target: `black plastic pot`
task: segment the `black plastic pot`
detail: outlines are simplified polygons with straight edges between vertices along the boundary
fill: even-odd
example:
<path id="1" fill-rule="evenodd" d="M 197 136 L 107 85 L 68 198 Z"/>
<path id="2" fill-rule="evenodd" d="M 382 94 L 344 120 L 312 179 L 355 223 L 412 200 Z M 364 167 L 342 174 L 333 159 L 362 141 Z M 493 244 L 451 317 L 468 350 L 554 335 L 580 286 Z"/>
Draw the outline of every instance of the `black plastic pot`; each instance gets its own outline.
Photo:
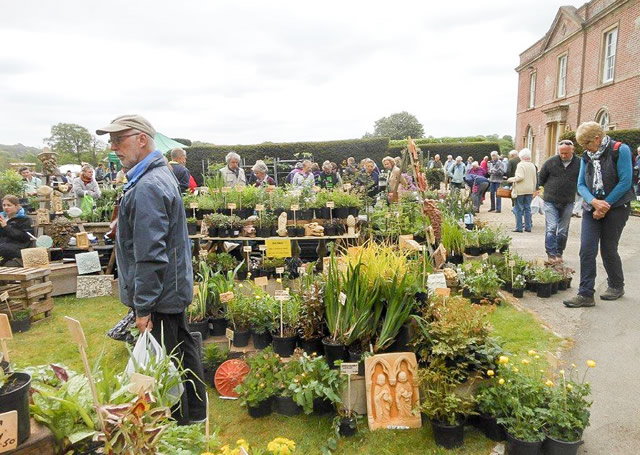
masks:
<path id="1" fill-rule="evenodd" d="M 340 419 L 339 426 L 338 430 L 340 435 L 344 437 L 348 437 L 353 435 L 357 432 L 356 422 L 355 418 L 344 417 Z"/>
<path id="2" fill-rule="evenodd" d="M 505 291 L 510 292 L 512 292 L 512 282 L 508 281 L 505 281 L 504 285 L 502 287 Z"/>
<path id="3" fill-rule="evenodd" d="M 295 237 L 297 234 L 297 230 L 295 226 L 287 226 L 287 235 L 290 237 Z"/>
<path id="4" fill-rule="evenodd" d="M 327 236 L 336 236 L 337 234 L 337 225 L 333 225 L 329 224 L 324 226 L 324 234 Z"/>
<path id="5" fill-rule="evenodd" d="M 536 293 L 537 291 L 537 296 L 541 298 L 547 298 L 551 296 L 552 292 L 552 283 L 538 283 L 537 286 Z"/>
<path id="6" fill-rule="evenodd" d="M 233 344 L 233 346 L 238 347 L 245 347 L 248 345 L 250 337 L 251 334 L 249 330 L 244 330 L 246 331 L 234 331 Z"/>
<path id="7" fill-rule="evenodd" d="M 269 227 L 265 227 L 261 228 L 256 228 L 256 233 L 257 237 L 261 237 L 263 238 L 270 237 L 271 235 L 271 228 Z"/>
<path id="8" fill-rule="evenodd" d="M 341 207 L 337 208 L 334 208 L 333 214 L 335 218 L 346 219 L 349 215 L 349 208 L 345 207 Z"/>
<path id="9" fill-rule="evenodd" d="M 513 297 L 518 298 L 523 298 L 524 294 L 524 288 L 512 288 L 512 293 Z"/>
<path id="10" fill-rule="evenodd" d="M 218 228 L 218 236 L 220 237 L 227 238 L 232 237 L 232 230 L 228 228 Z"/>
<path id="11" fill-rule="evenodd" d="M 321 415 L 333 414 L 335 412 L 335 408 L 333 404 L 330 400 L 323 398 L 315 398 L 313 401 L 313 410 L 314 414 Z"/>
<path id="12" fill-rule="evenodd" d="M 509 245 L 506 245 L 502 246 L 499 250 L 499 252 L 503 254 L 507 252 L 509 249 Z"/>
<path id="13" fill-rule="evenodd" d="M 395 340 L 389 347 L 388 350 L 390 352 L 405 352 L 409 351 L 408 344 L 410 340 L 409 329 L 409 323 L 405 323 L 399 330 Z"/>
<path id="14" fill-rule="evenodd" d="M 568 285 L 567 280 L 564 280 L 564 279 L 558 282 L 558 291 L 562 291 L 567 290 Z"/>
<path id="15" fill-rule="evenodd" d="M 463 287 L 462 292 L 462 297 L 466 298 L 470 298 L 471 296 L 471 290 L 467 287 Z"/>
<path id="16" fill-rule="evenodd" d="M 525 289 L 528 291 L 535 292 L 537 292 L 537 288 L 539 283 L 535 281 L 526 281 Z"/>
<path id="17" fill-rule="evenodd" d="M 303 209 L 305 210 L 300 210 L 297 214 L 297 219 L 302 220 L 311 220 L 313 217 L 313 210 L 307 209 Z"/>
<path id="18" fill-rule="evenodd" d="M 278 354 L 282 357 L 290 357 L 293 353 L 295 349 L 297 340 L 297 336 L 283 337 L 272 335 L 274 352 Z"/>
<path id="19" fill-rule="evenodd" d="M 463 263 L 463 256 L 461 255 L 449 255 L 447 258 L 447 262 L 458 265 Z"/>
<path id="20" fill-rule="evenodd" d="M 19 332 L 25 332 L 29 330 L 31 325 L 30 318 L 31 317 L 27 317 L 21 320 L 10 320 L 10 324 L 12 332 L 14 333 Z"/>
<path id="21" fill-rule="evenodd" d="M 506 434 L 507 438 L 507 442 L 505 448 L 505 455 L 539 455 L 544 441 L 533 442 L 529 442 L 518 439 L 511 435 L 507 432 Z"/>
<path id="22" fill-rule="evenodd" d="M 297 404 L 291 397 L 275 396 L 273 403 L 274 412 L 281 415 L 288 416 L 294 416 L 299 415 L 302 411 L 302 407 Z"/>
<path id="23" fill-rule="evenodd" d="M 348 207 L 348 213 L 356 218 L 358 217 L 360 208 L 356 207 Z"/>
<path id="24" fill-rule="evenodd" d="M 211 317 L 209 320 L 210 324 L 210 336 L 224 336 L 226 331 L 227 325 L 227 320 L 224 318 L 215 318 Z"/>
<path id="25" fill-rule="evenodd" d="M 506 433 L 503 425 L 498 424 L 496 418 L 491 416 L 481 414 L 478 416 L 479 422 L 479 426 L 487 438 L 497 442 L 500 441 L 504 441 L 506 438 Z"/>
<path id="26" fill-rule="evenodd" d="M 203 366 L 203 382 L 208 386 L 213 388 L 214 386 L 215 388 L 214 383 L 215 371 L 214 369 Z"/>
<path id="27" fill-rule="evenodd" d="M 300 338 L 298 343 L 300 347 L 305 352 L 310 355 L 314 354 L 318 355 L 322 355 L 324 351 L 322 341 L 322 337 L 318 337 L 307 340 Z"/>
<path id="28" fill-rule="evenodd" d="M 199 225 L 198 227 L 197 223 L 188 223 L 187 225 L 188 231 L 188 235 L 197 235 L 199 230 Z"/>
<path id="29" fill-rule="evenodd" d="M 236 274 L 236 278 L 239 280 L 246 280 L 248 276 L 248 272 L 245 270 L 243 271 L 238 271 Z"/>
<path id="30" fill-rule="evenodd" d="M 252 331 L 253 341 L 255 349 L 264 349 L 269 346 L 272 342 L 272 338 L 270 333 L 266 331 L 260 334 Z"/>
<path id="31" fill-rule="evenodd" d="M 551 293 L 552 295 L 557 294 L 559 287 L 559 282 L 557 281 L 552 283 L 551 282 L 552 286 Z"/>
<path id="32" fill-rule="evenodd" d="M 451 449 L 462 446 L 464 438 L 464 426 L 462 423 L 452 426 L 443 424 L 439 422 L 432 420 L 431 425 L 436 445 L 449 449 Z"/>
<path id="33" fill-rule="evenodd" d="M 543 444 L 543 453 L 546 455 L 577 455 L 579 446 L 583 444 L 583 441 L 570 442 L 558 440 L 547 436 Z"/>
<path id="34" fill-rule="evenodd" d="M 362 356 L 363 353 L 361 348 L 358 345 L 349 347 L 348 352 L 348 361 L 354 363 L 358 363 L 358 376 L 364 376 L 365 367 L 364 366 L 364 360 Z"/>
<path id="35" fill-rule="evenodd" d="M 64 251 L 61 249 L 51 249 L 50 252 L 51 260 L 52 262 L 57 261 L 61 261 L 64 257 Z"/>
<path id="36" fill-rule="evenodd" d="M 29 393 L 31 381 L 31 376 L 27 373 L 19 372 L 15 372 L 0 391 L 0 414 L 16 410 L 18 415 L 17 421 L 18 425 L 18 444 L 24 442 L 30 435 Z"/>
<path id="37" fill-rule="evenodd" d="M 301 237 L 305 235 L 305 231 L 304 227 L 300 226 L 299 226 L 295 228 L 295 234 L 297 237 Z"/>
<path id="38" fill-rule="evenodd" d="M 231 214 L 231 210 L 226 208 L 221 208 L 217 210 L 217 212 L 222 214 L 226 216 L 230 216 Z"/>
<path id="39" fill-rule="evenodd" d="M 233 238 L 239 237 L 240 233 L 240 229 L 238 228 L 233 228 L 231 231 L 231 235 L 229 235 Z"/>
<path id="40" fill-rule="evenodd" d="M 567 284 L 567 289 L 571 288 L 571 286 L 572 278 L 569 278 L 566 280 Z"/>
<path id="41" fill-rule="evenodd" d="M 332 214 L 331 213 L 331 209 L 327 207 L 323 207 L 315 210 L 316 216 L 317 218 L 324 219 L 330 219 Z"/>
<path id="42" fill-rule="evenodd" d="M 216 226 L 209 226 L 208 229 L 208 233 L 209 237 L 217 237 L 220 232 L 220 236 L 228 236 L 225 234 L 228 234 L 227 230 L 221 229 L 220 229 Z"/>
<path id="43" fill-rule="evenodd" d="M 272 413 L 272 398 L 267 399 L 261 402 L 255 407 L 247 405 L 249 415 L 253 418 L 258 418 L 267 416 Z"/>
<path id="44" fill-rule="evenodd" d="M 347 355 L 346 346 L 342 344 L 336 344 L 332 342 L 329 339 L 325 338 L 322 341 L 325 357 L 331 369 L 336 369 L 335 361 L 340 360 L 347 360 Z"/>
<path id="45" fill-rule="evenodd" d="M 201 321 L 195 322 L 191 322 L 188 324 L 190 332 L 199 332 L 202 336 L 202 340 L 208 339 L 209 333 L 209 320 L 208 318 Z"/>
<path id="46" fill-rule="evenodd" d="M 479 256 L 481 253 L 480 247 L 474 247 L 476 246 L 472 247 L 466 247 L 465 250 L 465 254 L 472 256 Z"/>

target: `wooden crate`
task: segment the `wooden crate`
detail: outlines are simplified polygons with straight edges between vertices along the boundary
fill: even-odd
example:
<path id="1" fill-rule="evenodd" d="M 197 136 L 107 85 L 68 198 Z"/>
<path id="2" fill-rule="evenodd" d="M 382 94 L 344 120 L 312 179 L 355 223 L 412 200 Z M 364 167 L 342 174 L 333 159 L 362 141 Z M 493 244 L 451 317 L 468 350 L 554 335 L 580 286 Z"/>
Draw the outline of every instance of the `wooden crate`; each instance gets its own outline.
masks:
<path id="1" fill-rule="evenodd" d="M 0 293 L 7 291 L 9 296 L 8 300 L 8 304 L 12 312 L 26 309 L 30 309 L 32 322 L 37 315 L 43 314 L 45 318 L 50 317 L 54 304 L 51 294 L 53 290 L 53 284 L 49 278 L 51 272 L 49 268 L 26 268 L 0 267 L 0 280 L 6 283 L 0 287 Z M 8 313 L 5 305 L 1 305 L 0 311 Z"/>

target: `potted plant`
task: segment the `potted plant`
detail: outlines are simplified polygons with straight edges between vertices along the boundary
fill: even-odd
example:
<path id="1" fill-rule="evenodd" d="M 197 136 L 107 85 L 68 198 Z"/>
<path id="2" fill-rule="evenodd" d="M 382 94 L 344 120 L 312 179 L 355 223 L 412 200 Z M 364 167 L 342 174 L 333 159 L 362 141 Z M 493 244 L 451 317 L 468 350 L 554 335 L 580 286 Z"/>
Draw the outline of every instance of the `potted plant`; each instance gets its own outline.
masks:
<path id="1" fill-rule="evenodd" d="M 553 267 L 561 275 L 561 279 L 558 283 L 558 290 L 562 291 L 567 289 L 571 286 L 572 276 L 576 271 L 561 264 L 557 264 Z"/>
<path id="2" fill-rule="evenodd" d="M 480 385 L 476 395 L 476 400 L 478 413 L 479 425 L 486 437 L 494 441 L 503 441 L 507 438 L 504 426 L 498 423 L 498 418 L 502 417 L 502 413 L 499 400 L 498 391 L 493 383 L 489 382 Z M 491 369 L 486 373 L 490 380 L 495 376 L 495 371 Z"/>
<path id="3" fill-rule="evenodd" d="M 220 299 L 220 294 L 235 291 L 235 270 L 231 270 L 224 272 L 219 271 L 212 274 L 209 279 L 209 291 L 212 297 L 208 309 L 208 313 L 210 317 L 210 328 L 212 336 L 224 336 L 227 327 L 226 310 L 226 305 Z"/>
<path id="4" fill-rule="evenodd" d="M 279 315 L 277 319 L 279 323 L 275 328 L 272 334 L 274 351 L 282 357 L 290 357 L 293 353 L 295 349 L 297 341 L 298 322 L 300 315 L 301 297 L 297 294 L 293 294 L 286 300 L 280 302 L 280 308 L 277 309 Z"/>
<path id="5" fill-rule="evenodd" d="M 489 254 L 493 254 L 496 249 L 496 233 L 490 227 L 485 227 L 477 231 L 478 235 L 478 240 L 480 248 L 480 254 L 486 253 Z"/>
<path id="6" fill-rule="evenodd" d="M 504 281 L 499 277 L 495 266 L 482 263 L 477 265 L 466 273 L 464 279 L 464 283 L 471 293 L 470 297 L 473 303 L 480 303 L 486 301 L 493 302 L 497 302 L 497 295 L 501 285 Z"/>
<path id="7" fill-rule="evenodd" d="M 209 237 L 229 237 L 231 236 L 229 231 L 227 225 L 229 218 L 225 215 L 217 213 L 212 213 L 204 215 L 203 220 L 207 227 Z"/>
<path id="8" fill-rule="evenodd" d="M 302 413 L 302 406 L 295 402 L 293 398 L 293 392 L 288 385 L 298 383 L 304 379 L 304 366 L 300 360 L 300 357 L 294 357 L 288 362 L 283 364 L 279 371 L 276 374 L 276 379 L 278 383 L 278 392 L 274 398 L 274 411 L 279 414 L 287 416 L 294 416 Z"/>
<path id="9" fill-rule="evenodd" d="M 574 364 L 567 372 L 561 369 L 556 379 L 556 383 L 550 389 L 550 395 L 547 406 L 544 425 L 544 430 L 546 437 L 544 444 L 545 455 L 575 455 L 582 442 L 581 438 L 584 430 L 589 424 L 590 408 L 592 402 L 588 400 L 590 393 L 590 385 L 585 383 L 586 371 L 580 380 L 577 368 Z M 587 363 L 587 368 L 595 367 L 595 362 L 590 360 Z"/>
<path id="10" fill-rule="evenodd" d="M 199 276 L 201 281 L 194 286 L 194 300 L 187 310 L 189 327 L 190 332 L 198 332 L 202 334 L 202 341 L 207 339 L 209 332 L 209 324 L 208 307 L 210 298 L 209 285 L 210 270 L 205 261 L 200 261 L 200 271 Z"/>
<path id="11" fill-rule="evenodd" d="M 299 356 L 297 354 L 291 361 L 299 362 L 302 367 L 302 373 L 298 375 L 289 383 L 288 387 L 292 397 L 295 402 L 302 407 L 305 414 L 310 414 L 313 412 L 317 414 L 325 414 L 333 412 L 336 406 L 341 403 L 341 391 L 346 379 L 336 370 L 332 370 L 329 366 L 325 358 L 321 356 L 310 356 L 305 353 Z"/>
<path id="12" fill-rule="evenodd" d="M 298 328 L 299 338 L 299 345 L 304 351 L 310 355 L 323 353 L 322 340 L 324 333 L 324 313 L 323 288 L 320 280 L 316 279 L 313 273 L 313 264 L 307 265 L 307 272 L 300 279 L 300 294 L 302 298 Z"/>
<path id="13" fill-rule="evenodd" d="M 524 294 L 526 283 L 524 276 L 520 274 L 519 274 L 514 277 L 514 280 L 512 284 L 512 295 L 517 298 L 522 298 Z"/>
<path id="14" fill-rule="evenodd" d="M 481 254 L 480 243 L 478 234 L 478 230 L 469 230 L 465 231 L 464 235 L 465 241 L 465 251 L 464 249 L 465 254 L 472 256 L 478 256 Z"/>
<path id="15" fill-rule="evenodd" d="M 384 316 L 373 348 L 375 353 L 382 352 L 393 345 L 395 345 L 393 350 L 399 352 L 408 350 L 407 344 L 408 340 L 408 330 L 401 344 L 396 339 L 409 319 L 415 304 L 415 300 L 410 288 L 409 272 L 396 270 L 392 281 L 386 282 L 382 287 L 381 296 L 384 302 Z"/>
<path id="16" fill-rule="evenodd" d="M 239 292 L 235 292 L 232 300 L 226 303 L 226 317 L 233 327 L 234 332 L 233 345 L 236 347 L 247 347 L 250 337 L 250 327 L 252 310 L 251 303 L 248 298 L 243 295 Z"/>
<path id="17" fill-rule="evenodd" d="M 258 221 L 258 225 L 256 228 L 256 236 L 264 238 L 270 237 L 275 234 L 273 230 L 277 223 L 277 218 L 273 212 L 267 211 L 262 211 Z"/>
<path id="18" fill-rule="evenodd" d="M 28 331 L 30 328 L 30 317 L 31 313 L 29 309 L 20 310 L 12 312 L 12 317 L 10 321 L 11 330 L 15 333 L 24 332 Z"/>
<path id="19" fill-rule="evenodd" d="M 273 297 L 265 292 L 256 288 L 254 292 L 254 298 L 252 306 L 252 311 L 250 317 L 250 324 L 253 337 L 254 347 L 257 349 L 263 349 L 272 344 L 272 338 L 271 333 L 276 327 L 279 308 L 277 303 Z"/>
<path id="20" fill-rule="evenodd" d="M 449 449 L 453 449 L 462 445 L 464 438 L 464 421 L 467 416 L 473 414 L 474 396 L 459 394 L 456 390 L 460 384 L 459 375 L 442 361 L 438 361 L 431 364 L 426 368 L 419 370 L 419 380 L 422 402 L 419 407 L 421 412 L 430 420 L 436 445 Z"/>
<path id="21" fill-rule="evenodd" d="M 338 414 L 334 419 L 333 425 L 335 430 L 339 436 L 344 437 L 348 437 L 352 436 L 356 434 L 359 417 L 354 411 L 349 412 L 348 410 L 344 409 L 338 409 Z"/>
<path id="22" fill-rule="evenodd" d="M 188 235 L 192 236 L 195 235 L 199 234 L 199 230 L 198 221 L 195 217 L 189 217 L 185 220 L 187 221 L 187 225 Z"/>
<path id="23" fill-rule="evenodd" d="M 31 379 L 31 375 L 24 372 L 6 372 L 0 368 L 0 413 L 4 413 L 12 411 L 17 411 L 17 426 L 18 444 L 23 443 L 30 435 L 30 413 L 29 406 Z"/>
<path id="24" fill-rule="evenodd" d="M 228 358 L 228 350 L 221 348 L 219 344 L 215 343 L 208 343 L 203 348 L 203 356 L 202 361 L 204 378 L 203 378 L 204 382 L 210 387 L 214 387 L 214 381 L 215 373 L 219 365 L 223 363 Z"/>
<path id="25" fill-rule="evenodd" d="M 535 271 L 535 279 L 537 283 L 537 296 L 541 298 L 547 298 L 552 295 L 552 291 L 553 283 L 557 278 L 557 274 L 552 269 L 544 267 L 538 267 Z"/>
<path id="26" fill-rule="evenodd" d="M 250 417 L 257 418 L 266 416 L 272 413 L 272 404 L 273 396 L 278 392 L 278 383 L 276 375 L 281 366 L 280 359 L 269 346 L 260 353 L 247 359 L 247 362 L 251 368 L 250 372 L 244 379 L 242 383 L 234 389 L 238 393 L 241 405 L 247 406 Z"/>
<path id="27" fill-rule="evenodd" d="M 334 219 L 333 221 L 328 220 L 323 223 L 324 231 L 325 236 L 334 236 L 338 235 L 339 225 L 338 221 Z"/>
<path id="28" fill-rule="evenodd" d="M 442 221 L 441 234 L 441 242 L 447 251 L 448 255 L 447 262 L 455 264 L 461 264 L 463 260 L 462 254 L 465 248 L 464 230 L 460 228 L 456 220 L 449 216 L 444 216 Z"/>

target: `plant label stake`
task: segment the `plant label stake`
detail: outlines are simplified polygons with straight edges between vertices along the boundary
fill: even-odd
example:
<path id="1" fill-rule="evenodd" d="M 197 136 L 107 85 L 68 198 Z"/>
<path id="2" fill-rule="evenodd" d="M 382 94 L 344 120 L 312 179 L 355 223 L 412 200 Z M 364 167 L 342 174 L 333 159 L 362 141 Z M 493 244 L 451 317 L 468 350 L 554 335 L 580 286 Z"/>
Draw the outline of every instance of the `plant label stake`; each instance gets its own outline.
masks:
<path id="1" fill-rule="evenodd" d="M 305 276 L 306 274 L 306 268 L 304 267 L 298 267 L 298 274 L 301 276 Z"/>
<path id="2" fill-rule="evenodd" d="M 436 294 L 443 297 L 443 305 L 446 305 L 447 296 L 448 298 L 450 295 L 451 289 L 449 288 L 437 288 L 436 290 Z"/>
<path id="3" fill-rule="evenodd" d="M 510 260 L 509 262 L 509 266 L 511 270 L 511 281 L 513 285 L 514 276 L 513 278 L 514 273 L 513 269 L 515 266 L 515 260 Z"/>
<path id="4" fill-rule="evenodd" d="M 14 318 L 12 312 L 9 301 L 8 302 L 9 296 L 9 295 L 8 291 L 6 291 L 1 294 L 0 295 L 0 301 L 4 302 L 6 303 L 10 319 L 13 319 Z"/>
<path id="5" fill-rule="evenodd" d="M 329 201 L 326 203 L 326 207 L 330 209 L 329 211 L 330 215 L 330 223 L 333 224 L 333 217 L 332 215 L 333 209 L 335 206 L 335 205 L 334 201 Z"/>
<path id="6" fill-rule="evenodd" d="M 481 257 L 483 261 L 487 261 L 488 257 L 489 257 L 487 253 L 484 253 Z"/>
<path id="7" fill-rule="evenodd" d="M 210 430 L 209 426 L 210 424 L 210 418 L 209 403 L 208 394 L 206 394 L 206 408 L 205 429 L 205 437 L 207 441 L 207 452 L 211 453 L 210 452 Z"/>
<path id="8" fill-rule="evenodd" d="M 10 325 L 8 317 L 6 314 L 2 313 L 0 316 L 0 337 L 2 348 L 3 356 L 3 360 L 10 362 L 8 350 L 6 342 L 7 339 L 13 339 L 12 331 Z"/>
<path id="9" fill-rule="evenodd" d="M 190 207 L 192 210 L 193 216 L 195 219 L 196 215 L 196 209 L 198 209 L 198 204 L 197 202 L 193 202 L 191 204 L 190 202 Z"/>
<path id="10" fill-rule="evenodd" d="M 236 208 L 236 204 L 234 203 L 228 203 L 227 206 L 228 209 L 230 209 L 231 213 L 230 213 L 232 217 L 233 215 L 233 210 L 237 209 Z"/>
<path id="11" fill-rule="evenodd" d="M 256 204 L 255 209 L 259 214 L 259 226 L 262 230 L 262 217 L 264 209 L 265 209 L 264 204 Z"/>
<path id="12" fill-rule="evenodd" d="M 263 289 L 267 287 L 268 283 L 268 277 L 264 276 L 262 277 L 258 277 L 254 279 L 254 282 L 256 286 L 259 286 L 263 288 Z"/>
<path id="13" fill-rule="evenodd" d="M 276 290 L 275 293 L 275 299 L 279 301 L 280 303 L 280 337 L 284 337 L 283 332 L 283 301 L 287 301 L 290 298 L 288 290 Z"/>
<path id="14" fill-rule="evenodd" d="M 284 272 L 284 267 L 276 267 L 275 269 L 275 273 L 279 275 L 280 280 L 282 281 L 282 276 Z M 281 285 L 282 287 L 282 282 Z"/>
<path id="15" fill-rule="evenodd" d="M 347 409 L 348 417 L 351 418 L 352 411 L 351 406 L 352 408 L 351 393 L 351 375 L 358 374 L 358 363 L 342 363 L 340 366 L 340 370 L 341 374 L 347 375 L 348 381 L 348 402 Z"/>
<path id="16" fill-rule="evenodd" d="M 68 328 L 71 333 L 73 340 L 77 343 L 83 363 L 85 369 L 85 373 L 87 377 L 96 409 L 97 410 L 100 404 L 98 398 L 97 392 L 85 350 L 88 346 L 81 324 L 78 320 L 65 316 Z M 105 430 L 104 422 L 101 413 L 97 412 L 99 422 L 102 429 Z"/>
<path id="17" fill-rule="evenodd" d="M 297 204 L 292 204 L 291 207 L 292 212 L 293 210 L 294 226 L 297 226 L 296 213 L 299 209 L 299 205 Z"/>
<path id="18" fill-rule="evenodd" d="M 227 340 L 228 338 L 229 349 L 231 349 L 231 344 L 234 338 L 234 331 L 230 328 L 226 328 L 225 333 Z"/>
<path id="19" fill-rule="evenodd" d="M 0 454 L 17 448 L 18 434 L 17 421 L 18 415 L 16 410 L 15 410 L 0 414 Z"/>
<path id="20" fill-rule="evenodd" d="M 252 247 L 250 246 L 244 246 L 243 248 L 243 252 L 246 253 L 247 260 L 246 265 L 247 263 L 247 271 L 249 271 L 250 267 L 249 268 L 250 262 L 250 254 L 252 250 Z"/>

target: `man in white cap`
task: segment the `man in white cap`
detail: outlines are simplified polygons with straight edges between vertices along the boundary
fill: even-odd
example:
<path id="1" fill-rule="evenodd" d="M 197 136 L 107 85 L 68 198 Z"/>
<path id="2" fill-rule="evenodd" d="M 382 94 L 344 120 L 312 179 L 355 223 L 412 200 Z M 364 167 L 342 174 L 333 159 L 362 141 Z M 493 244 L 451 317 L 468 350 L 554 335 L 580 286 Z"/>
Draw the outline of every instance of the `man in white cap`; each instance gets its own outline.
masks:
<path id="1" fill-rule="evenodd" d="M 134 309 L 136 316 L 136 325 L 140 332 L 149 330 L 156 339 L 164 344 L 167 352 L 176 354 L 188 372 L 184 383 L 185 391 L 181 398 L 181 406 L 174 406 L 173 415 L 180 425 L 204 421 L 206 414 L 206 387 L 200 379 L 203 375 L 201 362 L 195 341 L 188 328 L 185 312 L 193 297 L 193 275 L 191 261 L 191 250 L 187 232 L 185 212 L 177 180 L 160 151 L 155 150 L 154 138 L 156 131 L 144 117 L 137 115 L 124 115 L 115 119 L 108 125 L 96 131 L 97 135 L 110 134 L 110 146 L 128 171 L 118 215 L 116 254 L 119 273 L 120 297 L 124 304 Z"/>

